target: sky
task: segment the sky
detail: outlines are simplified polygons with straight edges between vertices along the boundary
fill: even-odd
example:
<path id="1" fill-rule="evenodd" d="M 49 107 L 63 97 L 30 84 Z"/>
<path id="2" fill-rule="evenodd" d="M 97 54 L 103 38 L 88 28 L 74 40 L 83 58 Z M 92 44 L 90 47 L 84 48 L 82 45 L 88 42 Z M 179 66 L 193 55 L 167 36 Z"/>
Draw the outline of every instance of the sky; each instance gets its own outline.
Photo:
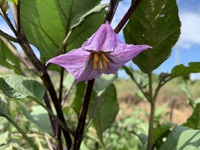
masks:
<path id="1" fill-rule="evenodd" d="M 171 56 L 158 68 L 154 71 L 155 73 L 166 72 L 170 73 L 172 68 L 176 65 L 181 64 L 187 65 L 189 62 L 193 62 L 200 61 L 200 8 L 200 0 L 177 0 L 178 5 L 179 9 L 179 14 L 182 25 L 181 30 L 181 34 L 179 39 L 175 46 L 173 48 Z M 130 5 L 131 0 L 121 0 L 119 4 L 117 11 L 112 23 L 112 27 L 115 28 L 117 24 L 121 19 L 128 9 Z M 1 30 L 8 31 L 6 32 L 10 33 L 12 32 L 8 30 L 8 27 L 4 24 L 0 16 L 0 26 Z M 122 32 L 120 32 L 118 36 L 123 41 L 124 41 Z M 195 76 L 200 78 L 200 74 L 194 74 L 192 75 L 195 79 Z M 103 3 L 109 2 L 109 0 L 102 0 L 102 4 Z"/>

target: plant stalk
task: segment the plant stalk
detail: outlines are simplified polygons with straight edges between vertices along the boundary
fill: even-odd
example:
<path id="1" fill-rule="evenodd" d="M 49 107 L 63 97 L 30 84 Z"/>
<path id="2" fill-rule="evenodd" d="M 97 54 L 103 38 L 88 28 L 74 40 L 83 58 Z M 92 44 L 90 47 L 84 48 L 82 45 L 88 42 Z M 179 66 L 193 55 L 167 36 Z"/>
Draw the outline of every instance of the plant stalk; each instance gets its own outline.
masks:
<path id="1" fill-rule="evenodd" d="M 95 80 L 93 79 L 94 80 L 89 80 L 86 88 L 86 91 L 84 99 L 82 106 L 81 111 L 79 118 L 78 124 L 75 132 L 74 137 L 73 150 L 79 150 L 80 148 L 80 147 L 82 140 L 84 131 L 85 123 L 86 118 L 88 109 L 89 108 L 89 104 L 91 96 L 94 83 Z"/>
<path id="2" fill-rule="evenodd" d="M 154 123 L 155 111 L 155 100 L 153 96 L 153 90 L 152 83 L 153 85 L 152 78 L 152 73 L 151 71 L 148 75 L 149 79 L 149 97 L 148 101 L 150 102 L 150 111 L 149 124 L 148 133 L 148 137 L 147 150 L 153 150 L 153 142 L 152 144 L 153 140 L 153 127 Z"/>

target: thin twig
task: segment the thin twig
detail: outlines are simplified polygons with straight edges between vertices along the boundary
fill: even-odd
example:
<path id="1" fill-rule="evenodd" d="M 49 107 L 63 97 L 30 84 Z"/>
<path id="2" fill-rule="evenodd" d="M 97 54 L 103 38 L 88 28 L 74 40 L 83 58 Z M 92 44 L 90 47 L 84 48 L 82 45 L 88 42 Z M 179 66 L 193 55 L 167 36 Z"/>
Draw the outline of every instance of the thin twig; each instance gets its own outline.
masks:
<path id="1" fill-rule="evenodd" d="M 0 36 L 1 36 L 7 39 L 7 40 L 12 41 L 18 43 L 18 40 L 14 37 L 8 34 L 1 30 L 0 31 Z"/>
<path id="2" fill-rule="evenodd" d="M 7 14 L 3 9 L 1 9 L 2 13 L 2 16 L 3 18 L 6 22 L 17 38 L 18 34 L 14 27 Z"/>
<path id="3" fill-rule="evenodd" d="M 44 98 L 45 103 L 47 107 L 49 110 L 49 111 L 53 112 L 52 109 L 49 98 L 47 93 L 45 93 Z M 56 125 L 57 125 L 55 121 L 51 115 L 49 113 L 49 117 L 53 131 L 55 137 L 56 135 Z"/>
<path id="4" fill-rule="evenodd" d="M 14 56 L 20 60 L 20 62 L 21 62 L 30 70 L 35 73 L 36 73 L 36 72 L 33 66 L 25 59 L 20 55 L 14 46 L 10 41 L 5 38 L 1 36 L 0 37 L 0 38 L 8 48 Z"/>
<path id="5" fill-rule="evenodd" d="M 71 86 L 66 92 L 61 103 L 61 106 L 63 106 L 71 90 Z"/>
<path id="6" fill-rule="evenodd" d="M 49 150 L 53 150 L 53 148 L 47 134 L 45 133 L 44 132 L 45 138 L 46 139 L 49 149 Z"/>

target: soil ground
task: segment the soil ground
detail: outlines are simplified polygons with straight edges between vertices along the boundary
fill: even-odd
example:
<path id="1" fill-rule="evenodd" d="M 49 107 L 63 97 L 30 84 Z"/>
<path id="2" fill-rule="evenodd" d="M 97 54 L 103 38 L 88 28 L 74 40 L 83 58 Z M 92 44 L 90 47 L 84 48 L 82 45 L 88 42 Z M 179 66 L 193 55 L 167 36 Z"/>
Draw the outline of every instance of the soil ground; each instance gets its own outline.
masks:
<path id="1" fill-rule="evenodd" d="M 165 104 L 168 103 L 168 104 L 163 110 L 162 115 L 162 119 L 167 122 L 171 121 L 172 123 L 181 125 L 182 123 L 186 122 L 188 118 L 192 113 L 193 109 L 188 104 L 188 99 L 181 89 L 181 85 L 177 80 L 162 89 L 158 95 L 156 102 L 156 108 L 160 107 Z M 119 104 L 122 111 L 122 114 L 119 115 L 125 117 L 131 115 L 132 111 L 137 110 L 135 109 L 140 108 L 145 111 L 144 112 L 149 114 L 150 110 L 150 104 L 146 100 L 142 100 L 140 96 L 139 98 L 137 93 L 138 91 L 137 87 L 132 84 L 130 84 L 130 81 L 123 81 L 123 83 L 117 80 L 116 85 L 117 91 Z M 199 92 L 193 92 L 196 98 L 200 94 L 195 94 Z M 197 85 L 192 85 L 195 86 L 200 86 L 199 82 Z M 145 118 L 145 120 L 148 121 L 148 117 Z M 173 86 L 178 83 L 178 86 Z M 124 87 L 128 87 L 125 90 Z M 193 89 L 190 90 L 194 91 Z M 197 91 L 198 87 L 196 90 Z"/>

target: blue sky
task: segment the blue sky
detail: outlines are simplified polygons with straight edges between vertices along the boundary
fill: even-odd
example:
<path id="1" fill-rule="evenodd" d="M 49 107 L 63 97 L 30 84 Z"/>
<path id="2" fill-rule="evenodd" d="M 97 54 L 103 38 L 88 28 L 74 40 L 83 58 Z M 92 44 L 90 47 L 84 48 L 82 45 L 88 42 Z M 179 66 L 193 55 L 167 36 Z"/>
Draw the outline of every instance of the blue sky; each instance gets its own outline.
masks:
<path id="1" fill-rule="evenodd" d="M 164 62 L 159 68 L 155 70 L 156 73 L 165 72 L 171 72 L 171 70 L 174 66 L 178 64 L 182 64 L 186 65 L 190 62 L 195 61 L 200 61 L 200 26 L 199 28 L 200 22 L 200 0 L 177 0 L 179 9 L 179 14 L 182 24 L 181 31 L 181 35 L 177 43 L 173 49 L 172 53 L 169 59 Z M 117 12 L 112 23 L 113 28 L 115 28 L 117 24 L 121 19 L 129 7 L 130 5 L 131 0 L 121 0 Z M 5 30 L 9 33 L 11 33 L 8 29 L 5 24 L 2 23 L 2 20 L 0 16 L 0 26 L 1 30 Z M 103 0 L 102 2 L 104 3 L 110 1 L 108 0 Z M 120 33 L 119 36 L 122 40 L 122 33 Z"/>

